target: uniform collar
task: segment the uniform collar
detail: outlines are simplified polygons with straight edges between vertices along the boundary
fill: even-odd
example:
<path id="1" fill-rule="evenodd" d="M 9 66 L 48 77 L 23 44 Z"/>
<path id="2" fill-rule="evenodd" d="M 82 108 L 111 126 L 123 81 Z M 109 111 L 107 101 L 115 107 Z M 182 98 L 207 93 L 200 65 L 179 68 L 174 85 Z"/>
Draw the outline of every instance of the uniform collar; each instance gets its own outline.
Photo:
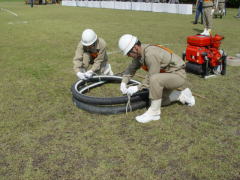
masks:
<path id="1" fill-rule="evenodd" d="M 148 44 L 141 44 L 141 58 L 139 60 L 141 64 L 145 64 L 145 55 L 146 51 L 145 53 L 146 48 L 150 45 Z"/>
<path id="2" fill-rule="evenodd" d="M 96 43 L 96 49 L 98 49 L 99 51 L 100 47 L 99 38 L 98 40 L 97 38 Z"/>

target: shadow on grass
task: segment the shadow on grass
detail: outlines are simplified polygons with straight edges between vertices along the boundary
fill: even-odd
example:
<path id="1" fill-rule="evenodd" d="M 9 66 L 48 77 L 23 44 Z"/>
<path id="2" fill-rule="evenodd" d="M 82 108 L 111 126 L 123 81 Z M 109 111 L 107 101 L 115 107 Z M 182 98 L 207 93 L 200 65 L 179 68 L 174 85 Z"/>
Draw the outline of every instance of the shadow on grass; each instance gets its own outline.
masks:
<path id="1" fill-rule="evenodd" d="M 201 29 L 193 28 L 194 31 L 198 33 L 197 34 L 201 33 L 203 30 Z"/>

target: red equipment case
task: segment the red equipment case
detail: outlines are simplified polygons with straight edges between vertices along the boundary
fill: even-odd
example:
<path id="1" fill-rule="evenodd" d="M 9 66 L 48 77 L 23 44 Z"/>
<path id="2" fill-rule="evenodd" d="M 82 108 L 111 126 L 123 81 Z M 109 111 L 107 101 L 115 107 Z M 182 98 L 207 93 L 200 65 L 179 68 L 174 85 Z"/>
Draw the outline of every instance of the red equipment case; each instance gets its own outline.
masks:
<path id="1" fill-rule="evenodd" d="M 216 73 L 216 69 L 221 66 L 221 74 L 225 74 L 226 72 L 226 56 L 224 53 L 224 51 L 219 49 L 220 48 L 221 40 L 225 38 L 224 37 L 217 34 L 214 36 L 209 36 L 199 35 L 189 36 L 187 37 L 187 41 L 188 45 L 187 46 L 186 51 L 183 56 L 188 62 L 186 67 L 187 71 L 191 72 L 192 71 L 198 72 L 198 74 L 202 74 L 202 76 L 206 76 L 210 73 Z"/>
<path id="2" fill-rule="evenodd" d="M 189 45 L 202 47 L 207 46 L 209 46 L 211 43 L 211 37 L 209 36 L 197 35 L 193 35 L 195 36 L 188 36 L 187 38 L 187 42 Z"/>

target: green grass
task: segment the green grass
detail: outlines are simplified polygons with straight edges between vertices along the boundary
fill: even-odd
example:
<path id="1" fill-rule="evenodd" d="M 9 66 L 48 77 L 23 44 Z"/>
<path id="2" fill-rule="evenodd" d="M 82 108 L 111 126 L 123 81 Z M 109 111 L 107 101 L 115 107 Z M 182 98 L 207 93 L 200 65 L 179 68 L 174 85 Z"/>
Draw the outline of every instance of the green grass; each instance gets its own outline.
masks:
<path id="1" fill-rule="evenodd" d="M 63 179 L 68 180 L 87 179 L 126 179 L 147 180 L 164 179 L 168 180 L 179 179 L 196 179 L 236 180 L 240 178 L 240 87 L 240 74 L 239 67 L 228 67 L 226 76 L 205 80 L 193 75 L 188 75 L 188 85 L 194 92 L 206 97 L 208 99 L 196 98 L 196 105 L 192 108 L 176 104 L 162 108 L 161 120 L 145 124 L 139 124 L 134 120 L 135 116 L 144 113 L 144 109 L 139 110 L 125 114 L 107 116 L 103 115 L 90 114 L 75 107 L 71 100 L 70 86 L 77 80 L 72 69 L 72 59 L 82 31 L 86 28 L 92 28 L 107 41 L 109 52 L 118 50 L 117 43 L 120 36 L 125 33 L 132 33 L 138 36 L 142 42 L 166 44 L 179 55 L 186 49 L 186 37 L 202 31 L 202 25 L 191 25 L 195 15 L 186 15 L 88 8 L 72 7 L 65 7 L 58 5 L 35 6 L 31 8 L 23 2 L 6 2 L 0 1 L 0 7 L 18 13 L 17 17 L 4 11 L 0 11 L 0 174 L 0 180 L 50 180 Z M 218 33 L 225 36 L 222 47 L 230 56 L 240 52 L 239 37 L 240 21 L 232 16 L 237 15 L 237 9 L 228 9 L 228 15 L 221 20 L 215 18 L 213 32 Z M 121 72 L 130 62 L 128 58 L 118 54 L 111 54 L 109 58 L 114 72 Z M 119 94 L 119 86 L 110 86 L 112 91 L 106 94 L 107 86 L 102 89 L 94 90 L 97 96 L 105 97 L 109 94 Z"/>

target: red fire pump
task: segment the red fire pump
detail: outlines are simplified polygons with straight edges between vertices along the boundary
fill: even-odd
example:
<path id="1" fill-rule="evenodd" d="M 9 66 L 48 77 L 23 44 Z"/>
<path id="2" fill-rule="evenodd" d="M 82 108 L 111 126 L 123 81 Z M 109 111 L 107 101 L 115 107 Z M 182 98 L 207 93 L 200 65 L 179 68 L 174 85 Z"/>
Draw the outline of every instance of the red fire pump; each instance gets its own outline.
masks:
<path id="1" fill-rule="evenodd" d="M 226 58 L 227 56 L 224 51 L 220 49 L 221 40 L 225 39 L 224 38 L 224 37 L 217 34 L 214 37 L 212 36 L 196 35 L 187 37 L 187 43 L 188 43 L 185 54 L 184 52 L 183 55 L 183 59 L 187 61 L 186 66 L 186 71 L 189 72 L 200 75 L 202 75 L 202 77 L 206 77 L 214 74 L 218 74 L 225 75 L 226 73 Z"/>

